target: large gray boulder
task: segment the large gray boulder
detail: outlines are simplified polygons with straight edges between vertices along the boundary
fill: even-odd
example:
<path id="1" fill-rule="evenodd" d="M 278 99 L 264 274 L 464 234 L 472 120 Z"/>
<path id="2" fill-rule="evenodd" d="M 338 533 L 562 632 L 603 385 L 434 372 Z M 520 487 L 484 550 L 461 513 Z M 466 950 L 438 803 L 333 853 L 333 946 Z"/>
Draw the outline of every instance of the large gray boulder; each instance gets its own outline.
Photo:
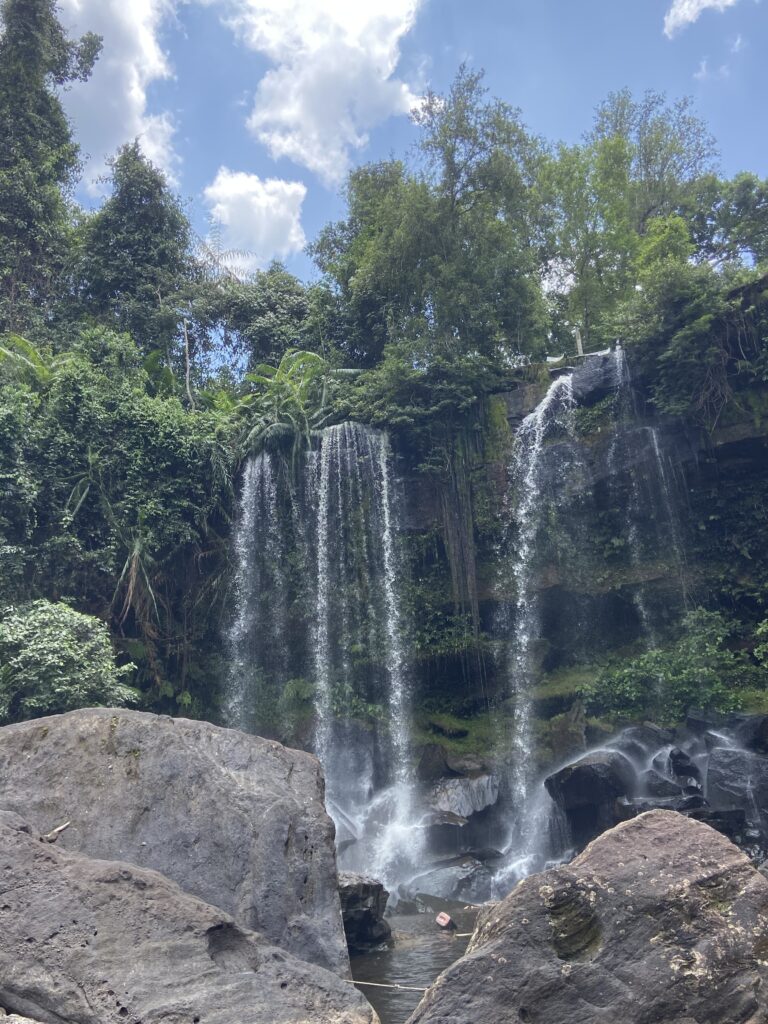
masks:
<path id="1" fill-rule="evenodd" d="M 619 804 L 620 798 L 629 798 L 634 794 L 638 784 L 635 768 L 627 757 L 618 751 L 606 749 L 592 752 L 565 766 L 546 778 L 545 785 L 551 797 L 565 815 L 573 841 L 579 849 L 604 830 L 614 826 L 627 815 Z"/>
<path id="2" fill-rule="evenodd" d="M 0 916 L 0 1006 L 46 1024 L 308 1024 L 376 1024 L 376 1015 L 351 984 L 330 971 L 302 961 L 237 923 L 228 915 L 190 895 L 158 873 L 123 862 L 95 860 L 42 843 L 16 815 L 0 814 L 0 862 L 2 866 Z"/>
<path id="3" fill-rule="evenodd" d="M 466 955 L 438 978 L 410 1019 L 409 1024 L 539 1024 L 651 1024 L 745 1024 L 768 1020 L 768 881 L 733 844 L 711 828 L 674 812 L 655 810 L 620 825 L 599 837 L 571 864 L 525 879 L 505 900 L 482 913 Z"/>
<path id="4" fill-rule="evenodd" d="M 259 931 L 271 941 L 303 959 L 345 974 L 349 968 L 338 899 L 333 825 L 323 806 L 324 784 L 318 760 L 310 754 L 287 749 L 277 743 L 205 723 L 116 709 L 86 709 L 0 729 L 0 805 L 19 813 L 41 834 L 69 821 L 58 846 L 96 858 L 125 861 L 159 871 L 187 891 L 231 915 L 241 925 Z"/>

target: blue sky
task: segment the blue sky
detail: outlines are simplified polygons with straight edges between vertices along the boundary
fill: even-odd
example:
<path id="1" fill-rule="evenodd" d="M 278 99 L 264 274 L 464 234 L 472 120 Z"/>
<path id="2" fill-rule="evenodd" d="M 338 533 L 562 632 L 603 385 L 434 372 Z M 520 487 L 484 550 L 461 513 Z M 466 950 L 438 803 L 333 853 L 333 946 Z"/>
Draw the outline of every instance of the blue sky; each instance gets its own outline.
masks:
<path id="1" fill-rule="evenodd" d="M 759 0 L 255 0 L 60 0 L 62 21 L 75 33 L 91 29 L 104 36 L 104 52 L 90 83 L 70 89 L 64 100 L 88 160 L 79 198 L 88 205 L 98 201 L 106 158 L 122 143 L 139 136 L 150 157 L 167 171 L 187 203 L 196 230 L 205 235 L 212 215 L 219 222 L 224 246 L 248 251 L 251 268 L 279 258 L 302 277 L 312 276 L 311 265 L 301 250 L 326 222 L 344 213 L 339 191 L 350 166 L 404 153 L 415 137 L 406 113 L 426 88 L 444 92 L 462 61 L 484 70 L 490 92 L 520 108 L 528 127 L 549 139 L 576 142 L 589 126 L 595 106 L 611 91 L 627 86 L 638 94 L 650 88 L 675 97 L 690 95 L 720 144 L 722 171 L 729 176 L 744 169 L 768 176 L 768 142 L 764 104 L 768 91 L 768 7 Z"/>

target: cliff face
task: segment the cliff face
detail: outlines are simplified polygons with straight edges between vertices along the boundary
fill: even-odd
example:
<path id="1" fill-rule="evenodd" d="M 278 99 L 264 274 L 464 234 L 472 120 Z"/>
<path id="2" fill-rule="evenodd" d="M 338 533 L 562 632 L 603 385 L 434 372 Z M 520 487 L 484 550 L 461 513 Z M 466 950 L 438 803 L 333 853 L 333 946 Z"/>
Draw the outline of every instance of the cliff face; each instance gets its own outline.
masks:
<path id="1" fill-rule="evenodd" d="M 689 609 L 702 605 L 749 617 L 768 576 L 768 424 L 761 414 L 763 395 L 751 395 L 732 405 L 727 418 L 713 433 L 681 419 L 658 418 L 639 384 L 623 375 L 615 353 L 590 358 L 573 372 L 570 426 L 547 435 L 540 454 L 535 530 L 528 582 L 537 602 L 537 629 L 532 641 L 535 681 L 535 709 L 541 722 L 543 763 L 561 759 L 575 739 L 569 723 L 559 720 L 553 731 L 549 721 L 573 710 L 578 691 L 608 657 L 662 643 Z M 514 511 L 520 495 L 514 468 L 515 436 L 526 417 L 535 412 L 553 378 L 570 372 L 565 366 L 488 402 L 459 472 L 427 474 L 410 470 L 408 450 L 399 452 L 404 484 L 406 543 L 411 568 L 410 605 L 416 666 L 415 699 L 424 735 L 455 748 L 482 747 L 482 726 L 463 737 L 440 736 L 440 727 L 452 728 L 445 715 L 481 716 L 491 703 L 499 710 L 508 694 L 509 607 L 516 601 L 516 581 L 509 569 L 520 541 Z"/>

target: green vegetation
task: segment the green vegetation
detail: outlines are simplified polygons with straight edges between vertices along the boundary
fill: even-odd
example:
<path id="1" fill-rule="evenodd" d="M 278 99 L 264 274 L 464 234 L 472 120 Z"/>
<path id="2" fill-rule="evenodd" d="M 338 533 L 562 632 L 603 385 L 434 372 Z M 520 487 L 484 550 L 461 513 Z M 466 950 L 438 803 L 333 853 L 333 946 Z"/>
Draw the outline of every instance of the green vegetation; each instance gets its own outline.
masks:
<path id="1" fill-rule="evenodd" d="M 622 339 L 645 410 L 680 419 L 685 429 L 765 435 L 768 409 L 768 183 L 747 172 L 721 181 L 713 141 L 687 101 L 617 92 L 598 108 L 591 132 L 576 146 L 553 145 L 528 131 L 518 110 L 487 94 L 481 73 L 462 66 L 446 96 L 429 93 L 413 116 L 419 139 L 409 157 L 356 167 L 347 178 L 344 217 L 322 229 L 309 249 L 321 278 L 305 285 L 278 263 L 246 276 L 216 238 L 196 239 L 180 199 L 134 141 L 113 156 L 107 198 L 95 212 L 78 209 L 71 199 L 79 172 L 78 147 L 59 101 L 67 82 L 87 81 L 101 47 L 96 35 L 68 40 L 52 0 L 2 0 L 0 10 L 0 413 L 0 596 L 3 636 L 16 636 L 13 655 L 1 654 L 6 720 L 95 700 L 129 701 L 125 669 L 108 671 L 105 647 L 85 674 L 62 654 L 55 674 L 35 676 L 42 643 L 54 658 L 54 631 L 75 636 L 79 614 L 102 622 L 145 707 L 215 715 L 229 585 L 234 486 L 243 458 L 265 449 L 280 452 L 289 468 L 323 425 L 351 417 L 386 429 L 423 506 L 420 526 L 406 536 L 408 637 L 424 701 L 446 697 L 451 715 L 474 680 L 493 689 L 493 597 L 512 437 L 508 406 L 526 388 L 537 395 L 550 380 L 544 355 L 576 357 L 576 336 L 590 352 Z M 690 616 L 678 641 L 671 623 L 659 649 L 622 658 L 584 691 L 598 714 L 678 716 L 689 702 L 723 708 L 761 704 L 764 636 L 750 654 L 754 628 L 768 613 L 768 485 L 756 453 L 722 470 L 713 453 L 690 497 L 691 576 L 711 611 Z M 620 594 L 671 574 L 668 553 L 647 550 L 641 563 L 631 562 L 621 521 L 628 494 L 605 494 L 599 481 L 590 507 L 573 494 L 571 523 L 548 508 L 553 557 L 539 569 L 552 589 L 574 579 L 584 595 Z M 273 720 L 295 734 L 307 727 L 313 682 L 295 679 L 275 701 Z M 597 459 L 617 411 L 612 395 L 576 413 L 577 432 Z M 566 700 L 586 659 L 543 677 L 537 700 Z M 466 737 L 445 740 L 479 749 L 488 735 L 475 718 Z M 609 637 L 594 657 L 622 651 L 625 637 Z M 350 657 L 376 662 L 369 638 Z M 375 719 L 378 707 L 360 699 L 359 716 Z"/>
<path id="2" fill-rule="evenodd" d="M 93 705 L 123 706 L 138 703 L 139 693 L 124 683 L 134 667 L 129 664 L 117 668 L 106 625 L 93 617 L 78 612 L 63 603 L 53 604 L 43 599 L 25 605 L 3 609 L 0 613 L 0 723 L 5 724 Z"/>
<path id="3" fill-rule="evenodd" d="M 617 665 L 606 668 L 593 685 L 585 687 L 583 691 L 591 711 L 623 718 L 675 723 L 682 720 L 688 708 L 695 707 L 707 710 L 732 711 L 742 708 L 748 696 L 768 688 L 768 675 L 748 652 L 731 644 L 737 627 L 720 613 L 698 609 L 685 615 L 679 635 L 670 646 L 651 650 Z"/>

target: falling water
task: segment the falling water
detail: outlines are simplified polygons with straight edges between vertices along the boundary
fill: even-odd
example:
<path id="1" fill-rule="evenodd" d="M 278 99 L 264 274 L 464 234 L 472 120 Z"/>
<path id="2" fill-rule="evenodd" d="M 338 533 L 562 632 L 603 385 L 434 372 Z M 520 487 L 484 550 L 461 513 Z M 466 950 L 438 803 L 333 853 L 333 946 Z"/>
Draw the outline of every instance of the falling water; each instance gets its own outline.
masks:
<path id="1" fill-rule="evenodd" d="M 688 598 L 687 575 L 685 561 L 685 550 L 682 540 L 680 522 L 673 496 L 673 490 L 669 478 L 666 466 L 666 457 L 662 450 L 658 429 L 652 425 L 647 428 L 649 433 L 660 487 L 660 492 L 667 525 L 668 539 L 671 545 L 672 553 L 678 577 L 683 606 L 688 607 Z"/>
<path id="2" fill-rule="evenodd" d="M 325 767 L 329 805 L 339 827 L 357 839 L 341 852 L 342 865 L 376 872 L 387 883 L 399 880 L 419 847 L 414 820 L 410 760 L 408 676 L 402 636 L 392 456 L 387 434 L 353 423 L 345 423 L 323 431 L 318 462 L 316 522 L 317 592 L 314 650 L 314 669 L 317 691 L 316 749 Z M 372 712 L 384 719 L 380 729 L 361 723 Z"/>
<path id="3" fill-rule="evenodd" d="M 643 566 L 658 561 L 662 551 L 671 555 L 678 582 L 682 609 L 687 607 L 688 600 L 684 545 L 678 508 L 678 496 L 674 491 L 671 470 L 667 467 L 668 458 L 663 448 L 663 436 L 658 426 L 638 423 L 638 415 L 627 362 L 623 348 L 618 344 L 613 355 L 616 365 L 617 391 L 615 429 L 608 455 L 609 477 L 616 507 L 624 507 L 626 515 L 625 536 L 630 563 L 636 574 L 640 574 Z M 638 614 L 643 640 L 647 648 L 655 648 L 659 643 L 660 625 L 650 603 L 646 584 L 639 579 L 633 586 L 632 600 Z"/>
<path id="4" fill-rule="evenodd" d="M 264 453 L 248 460 L 244 470 L 235 535 L 236 574 L 235 579 L 235 616 L 227 637 L 230 656 L 230 663 L 224 703 L 224 716 L 227 724 L 249 731 L 273 732 L 278 730 L 277 707 L 279 688 L 286 679 L 287 659 L 285 636 L 287 631 L 288 583 L 282 568 L 287 540 L 279 512 L 280 496 L 278 473 L 272 457 Z"/>
<path id="5" fill-rule="evenodd" d="M 335 819 L 341 866 L 376 872 L 388 884 L 400 882 L 419 856 L 420 840 L 411 780 L 409 673 L 402 632 L 398 531 L 399 503 L 388 435 L 351 422 L 324 429 L 318 445 L 294 470 L 280 456 L 263 453 L 245 464 L 235 534 L 234 615 L 228 632 L 229 672 L 223 711 L 226 724 L 314 747 L 324 766 L 328 807 Z M 299 691 L 306 709 L 299 723 L 290 719 L 291 689 Z"/>
<path id="6" fill-rule="evenodd" d="M 548 443 L 561 437 L 573 437 L 573 374 L 556 378 L 538 407 L 524 419 L 517 433 L 511 470 L 512 486 L 517 499 L 514 511 L 515 541 L 512 546 L 511 575 L 515 594 L 509 613 L 510 625 L 507 652 L 507 666 L 513 709 L 508 748 L 512 757 L 507 779 L 508 796 L 514 815 L 512 834 L 507 851 L 507 866 L 499 873 L 502 883 L 512 881 L 531 870 L 533 860 L 539 850 L 541 836 L 546 827 L 549 799 L 535 780 L 532 701 L 536 646 L 540 631 L 540 612 L 535 585 L 537 540 L 545 522 L 549 480 L 546 468 Z"/>

